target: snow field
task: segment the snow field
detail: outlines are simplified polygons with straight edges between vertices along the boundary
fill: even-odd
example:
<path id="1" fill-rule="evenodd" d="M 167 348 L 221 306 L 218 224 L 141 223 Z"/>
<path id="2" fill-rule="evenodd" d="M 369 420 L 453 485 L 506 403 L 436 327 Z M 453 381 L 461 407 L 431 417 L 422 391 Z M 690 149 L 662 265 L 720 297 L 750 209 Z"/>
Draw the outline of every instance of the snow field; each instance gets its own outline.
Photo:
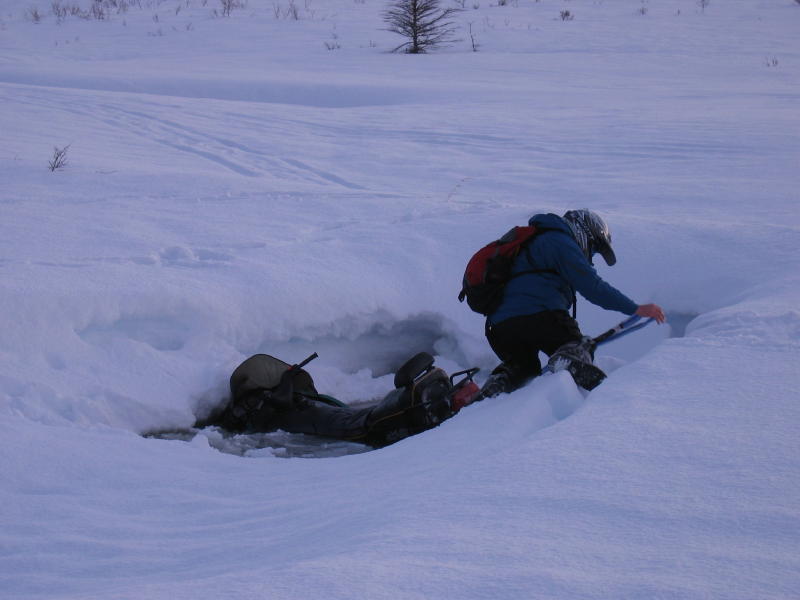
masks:
<path id="1" fill-rule="evenodd" d="M 794 2 L 714 1 L 702 13 L 694 1 L 653 4 L 546 0 L 469 8 L 458 19 L 473 24 L 480 52 L 470 52 L 467 40 L 439 53 L 416 57 L 386 54 L 399 41 L 381 28 L 381 2 L 311 1 L 298 21 L 275 17 L 271 5 L 252 2 L 226 19 L 213 17 L 214 3 L 147 3 L 104 21 L 25 17 L 35 3 L 0 0 L 0 440 L 0 591 L 8 598 L 441 598 L 792 598 L 800 587 L 798 491 L 798 232 L 797 6 Z M 447 372 L 477 364 L 486 374 L 495 361 L 483 337 L 482 320 L 455 301 L 465 260 L 477 247 L 533 214 L 587 206 L 603 214 L 612 226 L 619 264 L 600 272 L 637 301 L 662 303 L 675 327 L 650 328 L 603 348 L 597 360 L 613 376 L 586 396 L 561 374 L 467 409 L 441 427 L 376 452 L 314 460 L 282 459 L 266 449 L 240 457 L 217 452 L 202 435 L 187 443 L 138 436 L 154 428 L 184 427 L 224 398 L 231 370 L 251 353 L 267 352 L 295 362 L 316 349 L 321 355 L 309 368 L 319 389 L 349 402 L 379 397 L 391 387 L 391 371 L 418 350 L 432 351 Z M 585 333 L 598 333 L 622 318 L 580 302 L 577 314 Z M 47 172 L 52 147 L 71 144 L 67 169 Z"/>

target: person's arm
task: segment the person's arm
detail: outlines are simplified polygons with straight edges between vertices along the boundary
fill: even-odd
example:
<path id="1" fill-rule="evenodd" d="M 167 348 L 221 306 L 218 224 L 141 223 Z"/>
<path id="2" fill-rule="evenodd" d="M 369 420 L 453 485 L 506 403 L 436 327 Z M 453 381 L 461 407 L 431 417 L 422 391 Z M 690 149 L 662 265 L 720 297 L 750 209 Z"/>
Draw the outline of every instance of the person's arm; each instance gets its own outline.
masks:
<path id="1" fill-rule="evenodd" d="M 624 294 L 603 280 L 586 258 L 576 243 L 561 243 L 556 258 L 559 272 L 574 289 L 590 302 L 608 310 L 614 310 L 629 315 L 634 315 L 640 306 Z"/>
<path id="2" fill-rule="evenodd" d="M 567 269 L 573 273 L 572 278 L 566 277 L 572 286 L 589 301 L 608 310 L 616 310 L 625 314 L 635 314 L 642 317 L 655 319 L 657 323 L 664 323 L 666 318 L 662 308 L 656 304 L 646 304 L 638 305 L 621 292 L 603 280 L 597 273 L 593 266 L 587 261 L 582 253 L 567 253 L 568 259 L 565 263 Z"/>

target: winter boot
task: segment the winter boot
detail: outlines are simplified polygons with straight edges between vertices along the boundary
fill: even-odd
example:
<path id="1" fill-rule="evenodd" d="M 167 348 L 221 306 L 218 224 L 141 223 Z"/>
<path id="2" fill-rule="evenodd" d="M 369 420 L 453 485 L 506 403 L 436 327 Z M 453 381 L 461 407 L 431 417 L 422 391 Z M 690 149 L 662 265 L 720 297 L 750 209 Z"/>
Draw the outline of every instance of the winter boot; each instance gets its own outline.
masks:
<path id="1" fill-rule="evenodd" d="M 502 393 L 507 393 L 512 391 L 511 381 L 508 373 L 500 367 L 491 374 L 484 384 L 475 400 L 476 401 L 497 396 Z"/>
<path id="2" fill-rule="evenodd" d="M 548 370 L 555 372 L 566 370 L 571 374 L 576 384 L 587 390 L 591 390 L 598 386 L 606 377 L 605 373 L 593 364 L 594 343 L 591 338 L 585 337 L 581 340 L 567 343 L 562 346 L 552 354 L 548 363 Z"/>

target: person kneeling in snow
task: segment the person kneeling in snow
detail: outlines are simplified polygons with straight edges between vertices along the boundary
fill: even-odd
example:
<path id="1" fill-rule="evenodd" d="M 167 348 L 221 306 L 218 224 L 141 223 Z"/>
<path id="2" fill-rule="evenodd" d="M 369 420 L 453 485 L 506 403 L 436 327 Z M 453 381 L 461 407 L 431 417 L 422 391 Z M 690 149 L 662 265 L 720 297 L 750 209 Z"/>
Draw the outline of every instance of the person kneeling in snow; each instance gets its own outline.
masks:
<path id="1" fill-rule="evenodd" d="M 602 279 L 593 266 L 592 257 L 599 252 L 609 266 L 616 264 L 616 257 L 611 245 L 611 236 L 608 226 L 600 216 L 587 209 L 569 210 L 563 217 L 552 214 L 536 214 L 529 221 L 529 225 L 536 227 L 538 233 L 523 248 L 512 263 L 511 278 L 505 286 L 503 298 L 498 307 L 487 316 L 485 333 L 490 345 L 502 362 L 492 373 L 482 388 L 481 397 L 486 398 L 517 389 L 542 372 L 538 353 L 542 351 L 551 357 L 550 366 L 555 370 L 567 367 L 580 386 L 590 389 L 598 384 L 604 376 L 601 371 L 592 365 L 594 347 L 590 339 L 583 336 L 575 319 L 567 310 L 576 303 L 576 291 L 589 301 L 605 309 L 652 318 L 662 324 L 666 319 L 661 307 L 655 304 L 639 305 Z"/>

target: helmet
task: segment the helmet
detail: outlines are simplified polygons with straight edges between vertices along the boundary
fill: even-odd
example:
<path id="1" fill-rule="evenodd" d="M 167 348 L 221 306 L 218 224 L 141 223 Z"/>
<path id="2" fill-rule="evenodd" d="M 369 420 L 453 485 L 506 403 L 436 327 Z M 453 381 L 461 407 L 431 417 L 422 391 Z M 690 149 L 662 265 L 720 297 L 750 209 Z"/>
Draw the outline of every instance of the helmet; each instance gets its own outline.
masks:
<path id="1" fill-rule="evenodd" d="M 602 255 L 606 263 L 610 266 L 616 264 L 616 257 L 611 245 L 611 233 L 605 221 L 597 214 L 587 209 L 579 209 L 566 212 L 563 217 L 569 225 L 578 243 L 590 261 L 592 256 L 598 252 Z"/>

